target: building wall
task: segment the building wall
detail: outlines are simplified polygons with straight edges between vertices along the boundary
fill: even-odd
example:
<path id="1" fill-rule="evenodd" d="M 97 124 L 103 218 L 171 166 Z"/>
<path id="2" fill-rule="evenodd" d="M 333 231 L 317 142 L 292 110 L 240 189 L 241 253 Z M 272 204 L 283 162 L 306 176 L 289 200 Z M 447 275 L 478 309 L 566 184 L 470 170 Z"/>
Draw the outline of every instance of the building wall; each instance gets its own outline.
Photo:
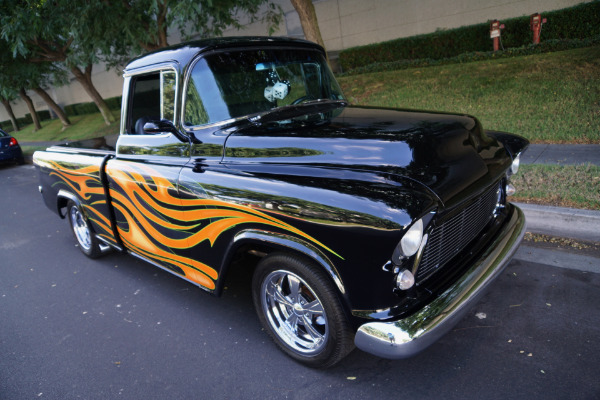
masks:
<path id="1" fill-rule="evenodd" d="M 569 7 L 586 2 L 581 0 L 372 0 L 315 0 L 314 4 L 322 36 L 328 51 L 336 51 L 362 45 L 433 32 L 439 29 L 448 29 L 485 22 L 495 19 L 499 20 Z M 289 33 L 295 36 L 302 36 L 301 27 L 296 13 L 288 0 L 277 0 L 284 10 Z"/>
<path id="2" fill-rule="evenodd" d="M 369 44 L 404 37 L 433 32 L 439 29 L 449 29 L 484 22 L 494 19 L 499 20 L 569 7 L 587 1 L 577 0 L 313 0 L 317 15 L 322 36 L 328 51 L 337 51 L 351 47 Z M 93 71 L 93 81 L 101 95 L 106 98 L 121 95 L 123 80 L 114 70 L 106 71 L 105 67 L 96 65 Z M 49 92 L 58 104 L 63 105 L 91 101 L 79 83 L 72 79 L 69 85 L 51 89 Z M 297 15 L 289 0 L 274 0 L 281 6 L 285 16 L 285 20 L 274 34 L 282 36 L 303 37 L 302 29 Z M 260 23 L 247 24 L 243 30 L 229 29 L 224 32 L 224 36 L 245 35 L 267 35 L 267 26 Z M 22 101 L 18 100 L 12 103 L 16 117 L 22 117 L 29 111 Z M 34 92 L 28 93 L 32 98 L 37 110 L 46 110 L 47 106 Z M 8 116 L 3 107 L 0 107 L 0 121 L 8 120 Z M 176 43 L 176 39 L 170 38 L 170 43 Z"/>

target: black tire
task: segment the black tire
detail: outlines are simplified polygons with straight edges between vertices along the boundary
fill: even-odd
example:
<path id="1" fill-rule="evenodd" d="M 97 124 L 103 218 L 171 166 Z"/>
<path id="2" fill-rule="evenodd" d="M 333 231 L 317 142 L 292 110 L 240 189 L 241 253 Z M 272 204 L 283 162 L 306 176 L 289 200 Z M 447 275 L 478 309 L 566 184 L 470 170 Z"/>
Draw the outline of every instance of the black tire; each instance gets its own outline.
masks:
<path id="1" fill-rule="evenodd" d="M 75 202 L 69 201 L 67 205 L 67 214 L 66 216 L 69 221 L 70 226 L 79 248 L 85 255 L 91 258 L 96 258 L 102 255 L 99 241 L 95 236 L 89 222 L 80 208 Z"/>
<path id="2" fill-rule="evenodd" d="M 261 260 L 254 273 L 252 287 L 254 303 L 260 322 L 281 349 L 292 358 L 310 367 L 323 368 L 330 367 L 342 360 L 354 348 L 353 339 L 354 335 L 344 311 L 336 289 L 324 271 L 308 260 L 289 254 L 277 253 L 268 256 Z"/>

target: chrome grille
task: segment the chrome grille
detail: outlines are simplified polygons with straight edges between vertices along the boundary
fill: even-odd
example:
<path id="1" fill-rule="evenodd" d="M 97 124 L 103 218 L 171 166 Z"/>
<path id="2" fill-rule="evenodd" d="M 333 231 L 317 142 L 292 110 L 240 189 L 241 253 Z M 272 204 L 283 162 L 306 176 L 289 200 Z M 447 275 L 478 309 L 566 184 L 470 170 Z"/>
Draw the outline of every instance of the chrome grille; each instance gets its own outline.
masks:
<path id="1" fill-rule="evenodd" d="M 500 190 L 500 183 L 498 183 L 477 199 L 466 206 L 462 211 L 431 231 L 418 268 L 416 276 L 417 283 L 421 282 L 443 267 L 480 233 L 492 218 L 498 201 L 498 190 Z"/>

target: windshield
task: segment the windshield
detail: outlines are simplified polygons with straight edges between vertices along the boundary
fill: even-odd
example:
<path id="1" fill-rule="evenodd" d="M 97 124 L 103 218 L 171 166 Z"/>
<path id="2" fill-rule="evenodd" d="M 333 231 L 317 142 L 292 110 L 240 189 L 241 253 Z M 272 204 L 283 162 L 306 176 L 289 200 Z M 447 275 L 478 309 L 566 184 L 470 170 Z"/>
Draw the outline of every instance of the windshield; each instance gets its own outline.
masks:
<path id="1" fill-rule="evenodd" d="M 342 93 L 322 54 L 314 50 L 257 49 L 257 50 L 221 52 L 202 57 L 194 66 L 187 86 L 184 113 L 185 126 L 195 126 L 219 122 L 230 119 L 272 110 L 280 107 L 318 100 L 343 100 Z"/>

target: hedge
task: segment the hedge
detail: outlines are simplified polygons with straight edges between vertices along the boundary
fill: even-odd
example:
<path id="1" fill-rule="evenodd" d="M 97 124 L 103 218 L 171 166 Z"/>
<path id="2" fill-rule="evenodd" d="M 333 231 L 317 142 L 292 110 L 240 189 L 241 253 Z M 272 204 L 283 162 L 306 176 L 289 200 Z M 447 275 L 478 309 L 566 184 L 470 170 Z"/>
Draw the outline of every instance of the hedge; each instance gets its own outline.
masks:
<path id="1" fill-rule="evenodd" d="M 99 112 L 97 106 L 92 102 L 87 103 L 80 103 L 64 106 L 65 113 L 69 116 L 75 116 L 95 113 Z M 105 101 L 109 107 L 109 109 L 115 111 L 120 110 L 121 106 L 121 96 L 114 97 L 105 99 Z M 31 116 L 28 112 L 24 117 L 17 119 L 17 123 L 22 127 L 33 123 Z M 12 132 L 13 130 L 12 124 L 10 120 L 0 121 L 0 128 L 6 132 Z M 49 110 L 43 110 L 41 111 L 37 111 L 40 121 L 50 120 L 52 116 Z"/>
<path id="2" fill-rule="evenodd" d="M 344 76 L 376 72 L 388 71 L 431 66 L 463 63 L 521 56 L 573 49 L 600 45 L 600 35 L 592 38 L 582 39 L 549 40 L 536 45 L 531 44 L 524 46 L 506 49 L 506 50 L 479 52 L 471 52 L 463 53 L 457 56 L 443 59 L 430 59 L 400 60 L 389 62 L 380 62 L 353 69 L 344 73 L 336 74 L 336 76 Z"/>
<path id="3" fill-rule="evenodd" d="M 78 103 L 69 105 L 64 107 L 65 113 L 69 116 L 74 116 L 90 114 L 99 112 L 98 108 L 94 102 L 87 102 L 85 103 Z M 106 102 L 110 110 L 120 110 L 121 106 L 121 96 L 114 97 L 105 99 L 105 103 Z"/>
<path id="4" fill-rule="evenodd" d="M 464 53 L 473 52 L 486 52 L 492 50 L 492 41 L 489 36 L 489 23 L 484 23 L 448 30 L 441 30 L 433 33 L 397 39 L 380 43 L 347 49 L 340 52 L 339 59 L 343 72 L 375 63 L 382 63 L 403 60 L 425 59 L 436 60 L 454 57 Z M 582 39 L 593 37 L 600 35 L 600 0 L 594 1 L 555 11 L 541 13 L 543 18 L 547 18 L 548 22 L 542 26 L 541 40 Z M 506 26 L 502 33 L 502 43 L 504 48 L 522 47 L 532 43 L 532 33 L 529 26 L 529 15 L 500 21 Z"/>

